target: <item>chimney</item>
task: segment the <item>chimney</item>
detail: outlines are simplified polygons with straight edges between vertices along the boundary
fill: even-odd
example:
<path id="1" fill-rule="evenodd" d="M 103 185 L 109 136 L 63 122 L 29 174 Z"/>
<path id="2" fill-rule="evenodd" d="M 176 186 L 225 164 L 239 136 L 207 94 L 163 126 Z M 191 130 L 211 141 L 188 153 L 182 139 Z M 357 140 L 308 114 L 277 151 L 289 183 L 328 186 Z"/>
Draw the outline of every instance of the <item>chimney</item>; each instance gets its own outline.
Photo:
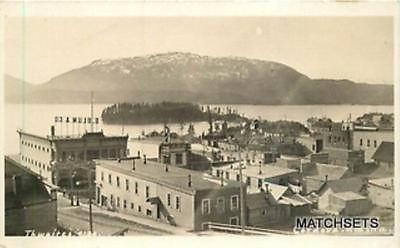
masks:
<path id="1" fill-rule="evenodd" d="M 50 129 L 51 135 L 51 136 L 55 136 L 55 126 L 53 125 L 51 125 L 51 131 Z"/>
<path id="2" fill-rule="evenodd" d="M 144 163 L 145 165 L 147 162 L 147 158 L 145 154 L 143 155 Z"/>
<path id="3" fill-rule="evenodd" d="M 15 196 L 18 196 L 20 193 L 22 189 L 22 181 L 21 176 L 17 175 L 13 175 L 12 179 L 13 183 L 13 192 Z"/>
<path id="4" fill-rule="evenodd" d="M 135 159 L 133 159 L 132 162 L 132 170 L 135 171 Z"/>
<path id="5" fill-rule="evenodd" d="M 188 177 L 188 187 L 191 187 L 192 185 L 192 181 L 191 174 L 189 174 Z"/>

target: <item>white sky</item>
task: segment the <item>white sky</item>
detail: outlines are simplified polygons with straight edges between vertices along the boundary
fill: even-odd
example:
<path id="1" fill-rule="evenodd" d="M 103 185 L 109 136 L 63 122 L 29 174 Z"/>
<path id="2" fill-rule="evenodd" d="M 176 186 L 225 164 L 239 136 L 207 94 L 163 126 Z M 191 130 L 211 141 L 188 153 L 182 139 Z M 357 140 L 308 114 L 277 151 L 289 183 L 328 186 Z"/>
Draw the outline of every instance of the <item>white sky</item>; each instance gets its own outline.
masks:
<path id="1" fill-rule="evenodd" d="M 24 18 L 6 18 L 5 33 L 5 72 L 15 77 L 22 78 L 31 83 L 42 83 L 62 73 L 85 65 L 96 59 L 138 56 L 148 54 L 176 51 L 197 53 L 201 55 L 218 56 L 239 56 L 262 59 L 284 63 L 312 78 L 350 79 L 357 82 L 380 83 L 393 83 L 394 71 L 394 40 L 393 19 L 389 17 L 114 17 L 52 17 L 46 18 L 32 17 Z"/>

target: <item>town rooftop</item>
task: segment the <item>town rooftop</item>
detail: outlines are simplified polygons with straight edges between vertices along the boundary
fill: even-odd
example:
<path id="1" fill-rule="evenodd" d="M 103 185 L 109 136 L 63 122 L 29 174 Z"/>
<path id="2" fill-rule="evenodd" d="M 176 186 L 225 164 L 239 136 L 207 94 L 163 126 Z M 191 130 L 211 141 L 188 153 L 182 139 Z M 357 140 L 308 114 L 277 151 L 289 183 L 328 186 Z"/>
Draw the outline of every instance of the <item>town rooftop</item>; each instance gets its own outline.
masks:
<path id="1" fill-rule="evenodd" d="M 200 172 L 169 165 L 167 165 L 152 161 L 147 159 L 146 164 L 145 164 L 143 159 L 137 159 L 133 160 L 121 160 L 119 162 L 116 160 L 95 160 L 97 166 L 119 173 L 129 176 L 141 178 L 145 180 L 151 181 L 157 184 L 161 184 L 189 193 L 194 193 L 195 191 L 202 190 L 218 189 L 222 187 L 238 187 L 240 186 L 239 182 L 227 180 L 223 180 L 223 185 L 221 185 L 221 179 L 217 177 Z M 189 187 L 189 176 L 190 174 L 191 185 Z M 135 164 L 133 169 L 133 161 Z M 168 168 L 168 171 L 165 169 Z"/>

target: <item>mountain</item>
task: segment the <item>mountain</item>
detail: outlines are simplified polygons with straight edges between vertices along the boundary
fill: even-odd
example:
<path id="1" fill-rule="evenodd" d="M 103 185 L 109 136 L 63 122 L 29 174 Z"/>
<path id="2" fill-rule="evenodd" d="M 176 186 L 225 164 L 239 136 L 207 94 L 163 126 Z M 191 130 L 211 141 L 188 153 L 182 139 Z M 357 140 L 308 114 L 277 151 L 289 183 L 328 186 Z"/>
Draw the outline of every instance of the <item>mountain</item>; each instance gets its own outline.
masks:
<path id="1" fill-rule="evenodd" d="M 88 102 L 90 91 L 94 90 L 96 102 L 108 103 L 119 102 L 150 102 L 173 101 L 224 104 L 359 104 L 393 104 L 393 86 L 357 83 L 347 80 L 311 79 L 290 67 L 279 63 L 267 61 L 235 57 L 216 57 L 202 56 L 190 53 L 184 53 L 174 52 L 137 57 L 108 60 L 96 60 L 85 66 L 62 74 L 53 78 L 48 82 L 34 87 L 28 99 L 33 102 L 46 102 L 77 103 Z"/>

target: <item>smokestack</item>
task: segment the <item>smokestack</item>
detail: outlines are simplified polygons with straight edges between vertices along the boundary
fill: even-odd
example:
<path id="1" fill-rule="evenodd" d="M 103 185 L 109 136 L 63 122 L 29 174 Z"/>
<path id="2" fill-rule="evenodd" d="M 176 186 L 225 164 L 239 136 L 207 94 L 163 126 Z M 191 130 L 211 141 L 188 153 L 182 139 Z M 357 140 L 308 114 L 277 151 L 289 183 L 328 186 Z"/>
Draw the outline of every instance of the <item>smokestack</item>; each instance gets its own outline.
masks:
<path id="1" fill-rule="evenodd" d="M 13 183 L 13 192 L 15 196 L 16 194 L 16 196 L 20 194 L 22 186 L 22 183 L 21 176 L 17 175 L 13 175 L 12 179 Z"/>
<path id="2" fill-rule="evenodd" d="M 133 159 L 132 162 L 132 170 L 135 171 L 135 159 Z"/>
<path id="3" fill-rule="evenodd" d="M 55 136 L 55 126 L 53 125 L 51 125 L 51 131 L 50 129 L 51 133 L 51 136 Z"/>
<path id="4" fill-rule="evenodd" d="M 144 153 L 143 157 L 144 161 L 144 164 L 148 163 L 147 162 L 147 157 Z"/>
<path id="5" fill-rule="evenodd" d="M 189 174 L 188 177 L 188 187 L 191 187 L 192 185 L 192 181 L 191 174 Z"/>

